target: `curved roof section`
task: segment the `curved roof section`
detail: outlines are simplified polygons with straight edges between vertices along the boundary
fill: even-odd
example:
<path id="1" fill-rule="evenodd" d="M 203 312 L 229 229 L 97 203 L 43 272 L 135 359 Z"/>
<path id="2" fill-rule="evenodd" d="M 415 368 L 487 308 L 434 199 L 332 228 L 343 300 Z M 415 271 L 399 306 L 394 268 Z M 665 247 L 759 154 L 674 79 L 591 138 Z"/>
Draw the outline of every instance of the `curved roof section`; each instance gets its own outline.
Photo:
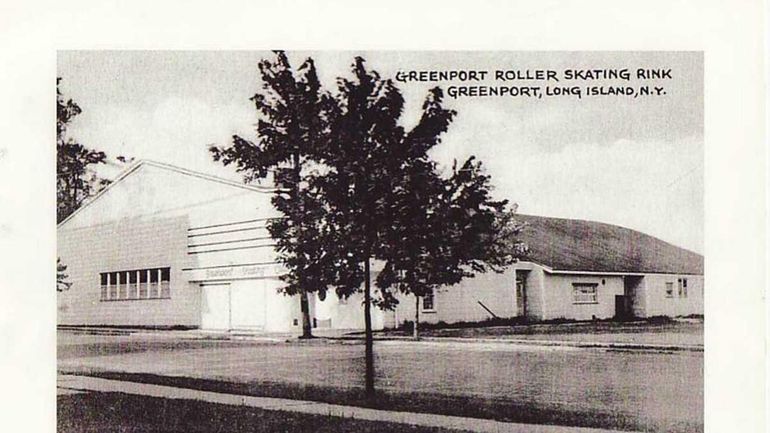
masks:
<path id="1" fill-rule="evenodd" d="M 553 269 L 563 271 L 634 273 L 662 273 L 703 275 L 704 260 L 702 255 L 671 244 L 649 235 L 623 227 L 592 221 L 557 218 L 517 214 L 516 219 L 527 224 L 519 237 L 529 246 L 530 252 L 526 259 Z"/>

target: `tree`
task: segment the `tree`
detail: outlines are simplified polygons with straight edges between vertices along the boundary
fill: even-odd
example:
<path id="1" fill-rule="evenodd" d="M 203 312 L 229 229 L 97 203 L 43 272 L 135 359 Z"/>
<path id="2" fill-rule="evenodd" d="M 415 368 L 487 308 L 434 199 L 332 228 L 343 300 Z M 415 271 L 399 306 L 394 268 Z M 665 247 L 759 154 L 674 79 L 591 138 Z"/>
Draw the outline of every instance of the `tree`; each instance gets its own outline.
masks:
<path id="1" fill-rule="evenodd" d="M 437 287 L 458 282 L 463 278 L 494 267 L 502 267 L 515 258 L 506 256 L 496 232 L 504 222 L 505 202 L 491 201 L 489 178 L 472 157 L 448 179 L 442 179 L 427 152 L 437 145 L 456 113 L 442 106 L 442 91 L 437 88 L 430 91 L 422 108 L 423 113 L 417 125 L 408 132 L 398 124 L 405 101 L 391 80 L 382 80 L 376 72 L 367 70 L 363 58 L 355 58 L 352 71 L 355 78 L 338 80 L 337 104 L 331 112 L 331 139 L 327 141 L 325 160 L 330 169 L 317 179 L 327 208 L 328 239 L 323 242 L 328 253 L 334 257 L 333 284 L 339 296 L 344 297 L 363 290 L 365 333 L 366 391 L 371 396 L 374 389 L 373 339 L 371 321 L 371 304 L 390 309 L 397 303 L 396 291 L 421 296 Z M 376 293 L 372 292 L 371 262 L 375 258 L 384 265 L 375 282 Z"/>
<path id="2" fill-rule="evenodd" d="M 66 272 L 67 266 L 61 263 L 60 258 L 57 258 L 57 292 L 68 290 L 71 285 L 72 284 L 66 280 L 70 277 L 64 272 Z"/>
<path id="3" fill-rule="evenodd" d="M 90 149 L 75 141 L 67 136 L 67 128 L 72 119 L 81 113 L 81 108 L 70 99 L 65 99 L 59 88 L 61 78 L 57 78 L 57 223 L 62 221 L 83 204 L 84 201 L 108 183 L 106 179 L 101 179 L 94 171 L 92 167 L 106 162 L 106 153 Z"/>
<path id="4" fill-rule="evenodd" d="M 320 151 L 328 136 L 327 109 L 334 102 L 321 88 L 313 60 L 308 57 L 295 74 L 284 52 L 277 50 L 275 63 L 264 59 L 258 64 L 264 90 L 251 98 L 261 116 L 257 125 L 258 140 L 254 142 L 236 135 L 231 146 L 210 148 L 214 161 L 222 161 L 223 165 L 235 164 L 247 183 L 272 175 L 275 191 L 271 201 L 282 216 L 268 222 L 268 230 L 277 244 L 278 261 L 285 265 L 287 272 L 281 278 L 286 285 L 280 290 L 289 295 L 300 294 L 303 337 L 312 338 L 308 293 L 326 290 L 327 256 L 319 245 L 320 233 L 325 230 L 322 217 L 323 207 L 318 195 L 312 184 L 312 174 L 320 165 Z"/>
<path id="5" fill-rule="evenodd" d="M 372 292 L 371 285 L 371 260 L 379 254 L 380 239 L 389 223 L 388 197 L 392 192 L 396 173 L 406 156 L 403 139 L 403 129 L 397 123 L 403 108 L 403 98 L 391 80 L 381 80 L 376 72 L 366 71 L 363 58 L 357 57 L 353 65 L 354 80 L 339 79 L 335 106 L 331 113 L 331 136 L 324 156 L 330 170 L 318 179 L 327 209 L 327 220 L 330 227 L 325 247 L 335 259 L 332 284 L 340 298 L 346 298 L 361 290 L 363 284 L 365 335 L 365 390 L 370 396 L 374 390 L 373 339 L 371 321 Z"/>
<path id="6" fill-rule="evenodd" d="M 387 265 L 378 278 L 378 285 L 383 288 L 393 287 L 400 292 L 415 295 L 415 314 L 413 337 L 418 338 L 420 297 L 435 293 L 439 289 L 459 283 L 462 279 L 473 277 L 475 273 L 491 271 L 502 272 L 526 253 L 526 245 L 517 238 L 524 225 L 515 221 L 515 206 L 508 210 L 507 201 L 495 201 L 490 197 L 491 188 L 490 177 L 484 173 L 481 163 L 470 157 L 459 170 L 454 164 L 451 177 L 442 180 L 433 170 L 436 164 L 424 164 L 425 172 L 418 176 L 411 175 L 406 177 L 414 186 L 401 189 L 395 214 L 399 222 L 393 224 L 394 231 L 387 249 Z"/>

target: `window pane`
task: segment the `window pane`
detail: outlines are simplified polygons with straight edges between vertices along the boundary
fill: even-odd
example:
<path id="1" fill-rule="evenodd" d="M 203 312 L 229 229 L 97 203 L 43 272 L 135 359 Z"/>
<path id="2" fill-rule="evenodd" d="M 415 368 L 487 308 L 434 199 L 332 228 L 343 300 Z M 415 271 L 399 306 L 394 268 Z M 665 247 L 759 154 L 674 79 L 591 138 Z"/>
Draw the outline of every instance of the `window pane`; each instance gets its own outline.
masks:
<path id="1" fill-rule="evenodd" d="M 117 299 L 118 291 L 117 286 L 118 288 L 118 274 L 117 272 L 114 272 L 110 273 L 109 295 L 108 299 Z"/>
<path id="2" fill-rule="evenodd" d="M 426 310 L 433 310 L 434 308 L 434 297 L 433 293 L 429 293 L 424 296 L 422 300 L 423 302 L 423 309 Z"/>
<path id="3" fill-rule="evenodd" d="M 673 297 L 673 282 L 667 282 L 666 281 L 665 286 L 666 297 Z"/>
<path id="4" fill-rule="evenodd" d="M 170 268 L 166 267 L 161 269 L 161 281 L 170 281 Z"/>
<path id="5" fill-rule="evenodd" d="M 159 292 L 159 284 L 158 280 L 159 274 L 159 269 L 151 269 L 150 272 L 150 279 L 149 298 L 158 298 L 160 293 Z"/>
<path id="6" fill-rule="evenodd" d="M 592 284 L 574 283 L 573 286 L 573 297 L 574 303 L 596 303 L 598 298 L 597 297 L 597 292 L 598 284 Z"/>
<path id="7" fill-rule="evenodd" d="M 108 274 L 106 273 L 101 273 L 100 276 L 100 299 L 105 301 L 108 297 Z"/>
<path id="8" fill-rule="evenodd" d="M 138 271 L 130 271 L 129 276 L 128 299 L 136 299 L 138 294 Z"/>
<path id="9" fill-rule="evenodd" d="M 119 290 L 119 298 L 122 299 L 126 299 L 127 297 L 128 274 L 128 272 L 127 271 L 123 271 L 119 273 L 120 277 Z"/>

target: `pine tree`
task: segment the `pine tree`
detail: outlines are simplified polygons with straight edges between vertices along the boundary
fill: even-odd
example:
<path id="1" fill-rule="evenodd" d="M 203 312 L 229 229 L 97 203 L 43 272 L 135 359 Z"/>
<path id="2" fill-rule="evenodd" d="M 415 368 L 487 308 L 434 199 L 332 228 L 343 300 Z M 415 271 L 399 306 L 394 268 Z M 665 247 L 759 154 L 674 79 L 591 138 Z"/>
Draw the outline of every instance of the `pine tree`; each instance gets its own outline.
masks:
<path id="1" fill-rule="evenodd" d="M 73 118 L 81 113 L 81 108 L 70 99 L 65 99 L 59 88 L 61 78 L 57 78 L 57 223 L 62 221 L 83 204 L 84 201 L 109 183 L 106 179 L 100 178 L 95 172 L 92 167 L 106 162 L 106 154 L 86 147 L 67 136 L 67 128 Z"/>

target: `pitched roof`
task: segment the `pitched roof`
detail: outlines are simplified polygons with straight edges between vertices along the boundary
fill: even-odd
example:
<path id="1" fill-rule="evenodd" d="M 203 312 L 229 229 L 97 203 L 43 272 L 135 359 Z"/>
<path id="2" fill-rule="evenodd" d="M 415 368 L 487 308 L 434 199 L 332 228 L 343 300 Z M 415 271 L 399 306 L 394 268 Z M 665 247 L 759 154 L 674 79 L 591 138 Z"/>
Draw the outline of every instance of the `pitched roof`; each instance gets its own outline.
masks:
<path id="1" fill-rule="evenodd" d="M 184 175 L 202 179 L 230 186 L 247 190 L 265 193 L 274 191 L 272 188 L 261 186 L 249 185 L 207 174 L 190 170 L 169 164 L 146 159 L 134 162 L 130 165 L 116 177 L 103 189 L 85 202 L 71 214 L 66 218 L 56 225 L 61 227 L 84 209 L 96 201 L 104 195 L 116 185 L 135 172 L 142 166 L 149 166 L 154 167 Z"/>
<path id="2" fill-rule="evenodd" d="M 527 260 L 561 271 L 586 271 L 632 273 L 665 273 L 702 275 L 704 266 L 703 256 L 634 230 L 618 226 L 592 221 L 545 217 L 519 214 L 517 220 L 528 223 L 520 238 L 529 245 L 530 251 Z"/>

